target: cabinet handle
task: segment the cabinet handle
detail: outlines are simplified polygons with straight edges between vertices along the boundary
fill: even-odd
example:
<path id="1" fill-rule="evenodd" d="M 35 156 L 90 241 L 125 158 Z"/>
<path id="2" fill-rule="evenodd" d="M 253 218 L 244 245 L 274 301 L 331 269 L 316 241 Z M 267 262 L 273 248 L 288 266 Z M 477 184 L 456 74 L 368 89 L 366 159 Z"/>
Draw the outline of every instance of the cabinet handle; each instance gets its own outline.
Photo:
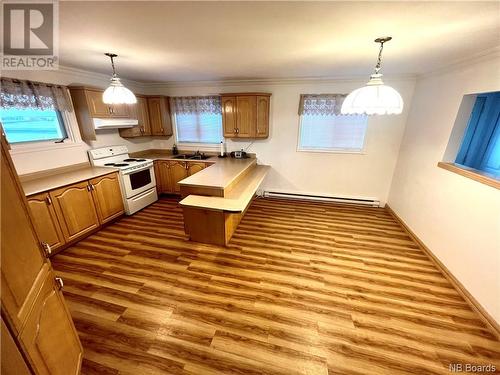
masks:
<path id="1" fill-rule="evenodd" d="M 140 131 L 142 135 L 145 131 L 144 126 L 141 126 Z"/>
<path id="2" fill-rule="evenodd" d="M 48 258 L 52 253 L 52 250 L 49 244 L 45 242 L 41 242 L 42 247 L 46 257 Z"/>
<path id="3" fill-rule="evenodd" d="M 64 286 L 64 284 L 63 279 L 59 277 L 55 277 L 55 281 L 58 286 L 58 290 L 62 290 Z"/>
<path id="4" fill-rule="evenodd" d="M 51 205 L 52 204 L 52 200 L 48 194 L 46 197 L 46 201 L 47 205 Z"/>
<path id="5" fill-rule="evenodd" d="M 95 190 L 95 186 L 91 184 L 89 184 L 88 186 L 87 184 L 87 189 L 89 192 Z"/>

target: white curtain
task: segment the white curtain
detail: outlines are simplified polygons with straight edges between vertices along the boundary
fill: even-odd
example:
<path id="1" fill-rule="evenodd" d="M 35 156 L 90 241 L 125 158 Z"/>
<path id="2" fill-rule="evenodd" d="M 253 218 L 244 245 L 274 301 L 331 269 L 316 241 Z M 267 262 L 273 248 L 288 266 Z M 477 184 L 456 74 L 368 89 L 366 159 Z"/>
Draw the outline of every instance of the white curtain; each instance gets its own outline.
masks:
<path id="1" fill-rule="evenodd" d="M 0 81 L 0 104 L 2 108 L 7 109 L 13 108 L 22 109 L 38 109 L 45 110 L 52 109 L 62 111 L 73 111 L 72 102 L 67 87 L 63 86 L 30 81 L 13 79 L 2 77 Z"/>
<path id="2" fill-rule="evenodd" d="M 185 97 L 171 97 L 171 104 L 173 112 L 177 114 L 200 114 L 204 113 L 217 114 L 221 114 L 221 100 L 219 96 L 189 96 Z"/>
<path id="3" fill-rule="evenodd" d="M 301 115 L 341 115 L 341 107 L 343 102 L 347 95 L 345 94 L 301 94 L 300 99 L 298 114 Z"/>

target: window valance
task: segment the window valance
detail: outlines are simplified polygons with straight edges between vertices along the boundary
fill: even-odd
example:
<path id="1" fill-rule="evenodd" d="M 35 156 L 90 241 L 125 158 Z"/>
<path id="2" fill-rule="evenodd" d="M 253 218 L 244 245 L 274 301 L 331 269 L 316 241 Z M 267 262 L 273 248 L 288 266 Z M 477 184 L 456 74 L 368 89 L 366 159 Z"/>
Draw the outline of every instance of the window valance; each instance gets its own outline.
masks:
<path id="1" fill-rule="evenodd" d="M 171 102 L 172 110 L 177 114 L 188 114 L 205 113 L 218 114 L 222 113 L 221 108 L 221 98 L 218 96 L 188 96 L 184 97 L 172 97 Z"/>
<path id="2" fill-rule="evenodd" d="M 347 95 L 345 94 L 301 94 L 300 99 L 298 114 L 301 115 L 341 115 L 341 107 L 344 100 Z"/>
<path id="3" fill-rule="evenodd" d="M 1 77 L 0 82 L 0 104 L 2 108 L 33 109 L 47 110 L 52 109 L 62 111 L 72 111 L 73 109 L 71 98 L 68 92 L 67 87 L 63 86 L 36 82 L 24 80 L 19 80 Z"/>

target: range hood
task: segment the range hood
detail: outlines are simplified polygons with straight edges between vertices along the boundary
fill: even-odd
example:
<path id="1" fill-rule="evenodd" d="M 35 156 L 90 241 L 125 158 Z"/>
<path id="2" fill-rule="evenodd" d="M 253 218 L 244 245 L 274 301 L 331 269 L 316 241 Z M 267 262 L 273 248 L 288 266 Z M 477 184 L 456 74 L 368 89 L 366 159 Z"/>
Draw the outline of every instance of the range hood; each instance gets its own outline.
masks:
<path id="1" fill-rule="evenodd" d="M 130 128 L 138 125 L 138 119 L 119 119 L 97 118 L 93 118 L 94 127 L 96 130 L 105 129 L 109 129 Z"/>

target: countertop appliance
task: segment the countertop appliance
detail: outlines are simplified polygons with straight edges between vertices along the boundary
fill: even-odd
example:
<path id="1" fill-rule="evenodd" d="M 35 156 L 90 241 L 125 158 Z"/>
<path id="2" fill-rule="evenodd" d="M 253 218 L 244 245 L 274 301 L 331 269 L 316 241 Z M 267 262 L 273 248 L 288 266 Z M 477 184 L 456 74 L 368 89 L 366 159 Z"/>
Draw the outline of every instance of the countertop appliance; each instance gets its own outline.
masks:
<path id="1" fill-rule="evenodd" d="M 126 214 L 130 215 L 158 200 L 153 162 L 151 159 L 133 158 L 129 156 L 127 147 L 122 145 L 92 149 L 88 151 L 90 161 L 92 165 L 97 166 L 115 168 L 119 169 L 119 180 Z"/>

